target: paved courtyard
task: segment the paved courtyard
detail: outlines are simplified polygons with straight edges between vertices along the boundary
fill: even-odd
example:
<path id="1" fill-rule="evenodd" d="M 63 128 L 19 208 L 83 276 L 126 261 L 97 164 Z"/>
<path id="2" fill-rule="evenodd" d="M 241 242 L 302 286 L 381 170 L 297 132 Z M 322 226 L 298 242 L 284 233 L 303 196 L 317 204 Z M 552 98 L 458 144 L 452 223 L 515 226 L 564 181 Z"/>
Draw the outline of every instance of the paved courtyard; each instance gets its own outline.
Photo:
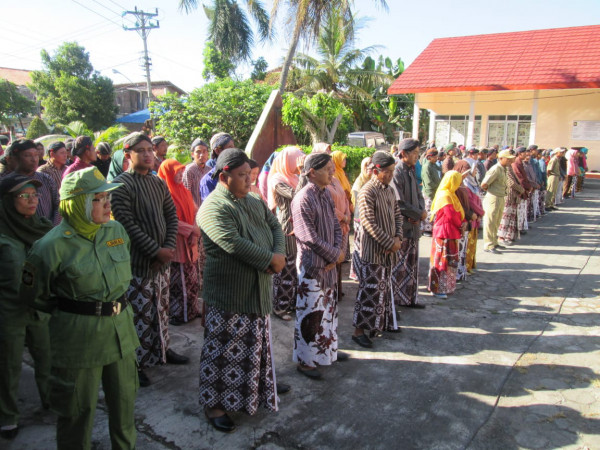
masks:
<path id="1" fill-rule="evenodd" d="M 273 320 L 274 351 L 278 379 L 292 385 L 292 392 L 281 396 L 280 411 L 272 414 L 262 410 L 255 416 L 231 415 L 239 426 L 235 434 L 219 434 L 208 425 L 197 402 L 198 370 L 203 331 L 198 320 L 181 327 L 171 327 L 171 347 L 191 358 L 189 366 L 160 366 L 147 372 L 156 383 L 139 391 L 136 413 L 139 449 L 276 449 L 280 448 L 493 449 L 541 448 L 600 449 L 600 180 L 587 180 L 585 192 L 533 224 L 533 229 L 515 246 L 498 255 L 483 253 L 480 240 L 477 271 L 458 287 L 456 294 L 444 301 L 431 297 L 424 288 L 427 274 L 430 238 L 422 238 L 420 248 L 421 301 L 428 306 L 425 310 L 402 309 L 402 332 L 376 340 L 374 349 L 367 351 L 350 341 L 356 283 L 346 280 L 339 316 L 339 347 L 351 354 L 351 359 L 324 369 L 324 380 L 313 381 L 297 373 L 291 360 L 293 323 Z M 0 449 L 54 449 L 54 417 L 40 407 L 27 356 L 20 390 L 21 430 L 14 442 L 0 440 Z M 95 449 L 110 449 L 104 402 L 99 403 L 93 439 Z"/>

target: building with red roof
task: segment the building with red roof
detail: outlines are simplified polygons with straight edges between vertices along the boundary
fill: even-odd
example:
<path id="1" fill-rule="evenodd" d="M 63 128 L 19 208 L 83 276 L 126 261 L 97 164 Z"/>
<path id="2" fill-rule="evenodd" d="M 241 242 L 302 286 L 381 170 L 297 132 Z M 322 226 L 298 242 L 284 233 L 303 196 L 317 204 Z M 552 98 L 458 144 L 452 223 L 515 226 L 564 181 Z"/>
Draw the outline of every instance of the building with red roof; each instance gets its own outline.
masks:
<path id="1" fill-rule="evenodd" d="M 541 148 L 568 147 L 572 146 L 587 147 L 590 168 L 600 170 L 600 25 L 586 26 L 435 39 L 398 78 L 388 89 L 389 95 L 415 93 L 415 118 L 421 108 L 430 111 L 429 138 L 439 146 L 452 142 L 480 147 L 511 145 L 515 146 L 536 144 Z M 413 136 L 418 129 L 418 120 L 414 120 Z"/>

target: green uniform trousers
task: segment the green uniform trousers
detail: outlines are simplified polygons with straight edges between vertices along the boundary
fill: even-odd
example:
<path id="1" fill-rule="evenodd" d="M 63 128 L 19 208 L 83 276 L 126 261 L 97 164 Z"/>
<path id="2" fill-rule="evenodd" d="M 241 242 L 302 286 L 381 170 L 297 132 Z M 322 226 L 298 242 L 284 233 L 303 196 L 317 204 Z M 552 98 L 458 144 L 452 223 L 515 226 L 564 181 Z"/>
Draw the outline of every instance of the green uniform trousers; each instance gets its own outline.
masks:
<path id="1" fill-rule="evenodd" d="M 498 245 L 498 229 L 501 221 L 505 203 L 505 197 L 498 197 L 488 192 L 484 197 L 483 206 L 485 211 L 484 222 L 484 249 L 491 249 Z"/>
<path id="2" fill-rule="evenodd" d="M 124 358 L 108 365 L 90 368 L 52 368 L 50 382 L 50 405 L 52 410 L 57 413 L 57 450 L 86 449 L 91 449 L 91 437 L 98 397 L 99 384 L 101 380 L 109 417 L 109 431 L 113 450 L 125 450 L 134 449 L 136 444 L 136 432 L 134 418 L 134 407 L 136 395 L 139 386 L 136 355 L 132 352 Z"/>
<path id="3" fill-rule="evenodd" d="M 40 318 L 36 311 L 30 309 L 16 318 L 11 314 L 0 313 L 0 426 L 13 425 L 18 424 L 19 415 L 17 404 L 18 389 L 21 372 L 24 346 L 27 345 L 34 362 L 35 378 L 42 405 L 47 408 L 48 400 L 48 381 L 50 373 L 51 360 L 48 324 L 48 317 Z"/>
<path id="4" fill-rule="evenodd" d="M 548 178 L 548 186 L 546 199 L 545 204 L 546 207 L 550 207 L 554 206 L 555 200 L 556 195 L 559 187 L 560 177 L 551 174 Z"/>

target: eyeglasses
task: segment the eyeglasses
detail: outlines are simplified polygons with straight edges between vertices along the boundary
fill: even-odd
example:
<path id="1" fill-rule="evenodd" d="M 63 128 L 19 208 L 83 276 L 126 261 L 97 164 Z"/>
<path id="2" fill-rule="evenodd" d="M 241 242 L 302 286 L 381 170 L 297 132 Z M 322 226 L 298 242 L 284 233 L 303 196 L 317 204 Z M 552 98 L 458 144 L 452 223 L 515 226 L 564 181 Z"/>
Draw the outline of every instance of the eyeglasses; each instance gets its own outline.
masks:
<path id="1" fill-rule="evenodd" d="M 98 202 L 103 205 L 107 202 L 110 202 L 110 197 L 108 194 L 107 196 L 99 197 L 101 198 L 95 198 L 91 200 L 94 202 Z"/>
<path id="2" fill-rule="evenodd" d="M 16 195 L 17 198 L 22 199 L 28 200 L 31 199 L 38 199 L 40 196 L 40 194 L 36 193 L 22 193 Z"/>

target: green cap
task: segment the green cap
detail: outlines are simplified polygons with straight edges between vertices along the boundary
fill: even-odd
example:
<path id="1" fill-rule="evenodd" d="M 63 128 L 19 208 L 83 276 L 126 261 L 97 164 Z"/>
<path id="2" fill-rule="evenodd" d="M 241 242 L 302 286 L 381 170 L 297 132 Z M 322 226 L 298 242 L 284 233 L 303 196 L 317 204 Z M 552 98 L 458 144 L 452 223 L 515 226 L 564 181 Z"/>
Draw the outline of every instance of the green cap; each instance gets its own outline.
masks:
<path id="1" fill-rule="evenodd" d="M 455 148 L 456 148 L 456 144 L 452 142 L 445 145 L 444 149 L 447 151 L 451 150 Z"/>
<path id="2" fill-rule="evenodd" d="M 60 196 L 61 200 L 72 198 L 79 195 L 86 194 L 92 194 L 114 190 L 122 185 L 122 183 L 108 183 L 97 167 L 91 167 L 69 173 L 62 181 L 60 192 Z"/>

